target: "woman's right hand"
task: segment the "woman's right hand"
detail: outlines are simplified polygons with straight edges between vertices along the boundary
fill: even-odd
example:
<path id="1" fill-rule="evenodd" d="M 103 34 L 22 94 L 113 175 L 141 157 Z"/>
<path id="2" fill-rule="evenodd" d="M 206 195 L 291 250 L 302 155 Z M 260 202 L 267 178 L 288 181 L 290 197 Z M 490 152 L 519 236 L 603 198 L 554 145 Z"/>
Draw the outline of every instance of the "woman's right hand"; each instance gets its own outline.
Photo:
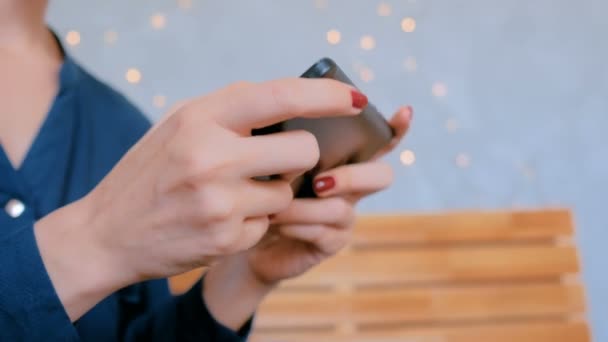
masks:
<path id="1" fill-rule="evenodd" d="M 313 117 L 358 114 L 367 100 L 347 85 L 331 80 L 286 79 L 258 84 L 240 83 L 185 104 L 146 134 L 123 158 L 99 185 L 83 199 L 54 213 L 36 223 L 35 232 L 43 260 L 55 287 L 73 321 L 106 296 L 124 286 L 148 279 L 166 277 L 212 263 L 215 259 L 250 248 L 260 240 L 268 228 L 268 216 L 282 211 L 289 206 L 293 196 L 289 182 L 292 176 L 314 167 L 320 157 L 315 137 L 304 131 L 294 131 L 262 136 L 251 136 L 251 129 L 259 128 L 294 117 Z M 257 181 L 254 177 L 282 174 L 281 180 Z"/>

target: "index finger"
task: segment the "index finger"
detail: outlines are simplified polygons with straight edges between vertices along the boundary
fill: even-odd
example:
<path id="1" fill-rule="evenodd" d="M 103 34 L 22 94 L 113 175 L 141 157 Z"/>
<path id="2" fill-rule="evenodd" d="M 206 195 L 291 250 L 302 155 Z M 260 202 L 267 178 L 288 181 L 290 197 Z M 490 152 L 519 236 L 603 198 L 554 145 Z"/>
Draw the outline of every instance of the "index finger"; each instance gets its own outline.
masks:
<path id="1" fill-rule="evenodd" d="M 316 79 L 290 78 L 255 84 L 242 85 L 231 87 L 207 97 L 202 105 L 216 115 L 219 123 L 228 128 L 243 133 L 247 133 L 254 129 L 261 128 L 296 117 L 311 118 L 330 116 L 337 116 L 356 115 L 368 104 L 367 97 L 349 85 L 341 82 L 329 79 Z"/>

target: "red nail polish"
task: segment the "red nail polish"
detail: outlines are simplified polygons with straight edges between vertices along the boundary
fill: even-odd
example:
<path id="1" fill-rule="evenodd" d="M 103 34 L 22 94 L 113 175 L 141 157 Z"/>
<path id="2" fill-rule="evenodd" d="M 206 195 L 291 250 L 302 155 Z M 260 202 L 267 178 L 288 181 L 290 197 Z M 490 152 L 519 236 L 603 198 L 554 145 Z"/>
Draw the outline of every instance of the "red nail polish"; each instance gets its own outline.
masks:
<path id="1" fill-rule="evenodd" d="M 367 96 L 356 90 L 352 90 L 351 92 L 352 98 L 352 105 L 354 108 L 361 109 L 365 108 L 368 104 L 368 100 Z"/>
<path id="2" fill-rule="evenodd" d="M 317 193 L 319 193 L 327 191 L 335 187 L 335 179 L 332 177 L 324 177 L 317 179 L 314 184 L 314 188 Z"/>

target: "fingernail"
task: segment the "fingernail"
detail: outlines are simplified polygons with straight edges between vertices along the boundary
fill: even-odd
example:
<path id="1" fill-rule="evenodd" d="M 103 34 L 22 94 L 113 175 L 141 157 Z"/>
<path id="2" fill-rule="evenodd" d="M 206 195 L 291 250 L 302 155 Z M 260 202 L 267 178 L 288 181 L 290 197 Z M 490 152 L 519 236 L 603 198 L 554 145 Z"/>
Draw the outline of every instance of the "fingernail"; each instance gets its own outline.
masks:
<path id="1" fill-rule="evenodd" d="M 368 104 L 368 100 L 367 96 L 356 90 L 352 90 L 351 92 L 352 98 L 352 105 L 354 108 L 361 109 L 365 108 Z"/>
<path id="2" fill-rule="evenodd" d="M 314 184 L 314 188 L 317 193 L 319 193 L 327 191 L 335 187 L 335 179 L 332 177 L 324 177 L 317 179 Z"/>
<path id="3" fill-rule="evenodd" d="M 407 106 L 406 108 L 408 111 L 408 120 L 411 120 L 413 118 L 414 114 L 414 110 L 412 106 Z"/>

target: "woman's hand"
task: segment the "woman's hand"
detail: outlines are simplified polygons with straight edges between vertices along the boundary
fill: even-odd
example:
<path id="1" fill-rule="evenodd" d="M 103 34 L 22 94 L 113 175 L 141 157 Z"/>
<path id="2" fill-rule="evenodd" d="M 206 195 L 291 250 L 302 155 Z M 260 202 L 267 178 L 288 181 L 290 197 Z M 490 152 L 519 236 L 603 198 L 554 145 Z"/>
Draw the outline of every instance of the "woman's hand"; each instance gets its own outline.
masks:
<path id="1" fill-rule="evenodd" d="M 205 279 L 204 293 L 205 301 L 216 318 L 233 329 L 240 327 L 256 308 L 263 296 L 282 280 L 298 276 L 324 260 L 334 255 L 350 242 L 355 218 L 354 206 L 363 197 L 381 190 L 390 185 L 393 179 L 392 169 L 389 165 L 377 160 L 395 147 L 407 132 L 412 116 L 411 107 L 404 107 L 390 120 L 396 135 L 389 147 L 379 153 L 372 162 L 344 166 L 319 174 L 315 179 L 315 190 L 320 198 L 312 199 L 295 199 L 287 209 L 274 216 L 271 221 L 271 227 L 260 243 L 250 250 L 229 258 L 210 269 Z M 238 298 L 239 305 L 226 307 L 225 303 L 232 298 Z"/>
<path id="2" fill-rule="evenodd" d="M 293 195 L 288 180 L 256 181 L 254 177 L 278 174 L 297 174 L 314 167 L 320 157 L 315 137 L 306 132 L 298 131 L 262 136 L 251 136 L 251 129 L 259 128 L 294 117 L 314 117 L 340 115 L 354 115 L 360 112 L 362 95 L 347 85 L 329 80 L 287 79 L 259 84 L 240 83 L 185 104 L 145 135 L 124 157 L 103 181 L 84 199 L 52 214 L 37 223 L 35 230 L 41 253 L 51 279 L 71 318 L 76 319 L 105 296 L 124 286 L 147 279 L 166 277 L 212 263 L 216 258 L 251 248 L 265 235 L 269 224 L 268 216 L 289 208 Z"/>

